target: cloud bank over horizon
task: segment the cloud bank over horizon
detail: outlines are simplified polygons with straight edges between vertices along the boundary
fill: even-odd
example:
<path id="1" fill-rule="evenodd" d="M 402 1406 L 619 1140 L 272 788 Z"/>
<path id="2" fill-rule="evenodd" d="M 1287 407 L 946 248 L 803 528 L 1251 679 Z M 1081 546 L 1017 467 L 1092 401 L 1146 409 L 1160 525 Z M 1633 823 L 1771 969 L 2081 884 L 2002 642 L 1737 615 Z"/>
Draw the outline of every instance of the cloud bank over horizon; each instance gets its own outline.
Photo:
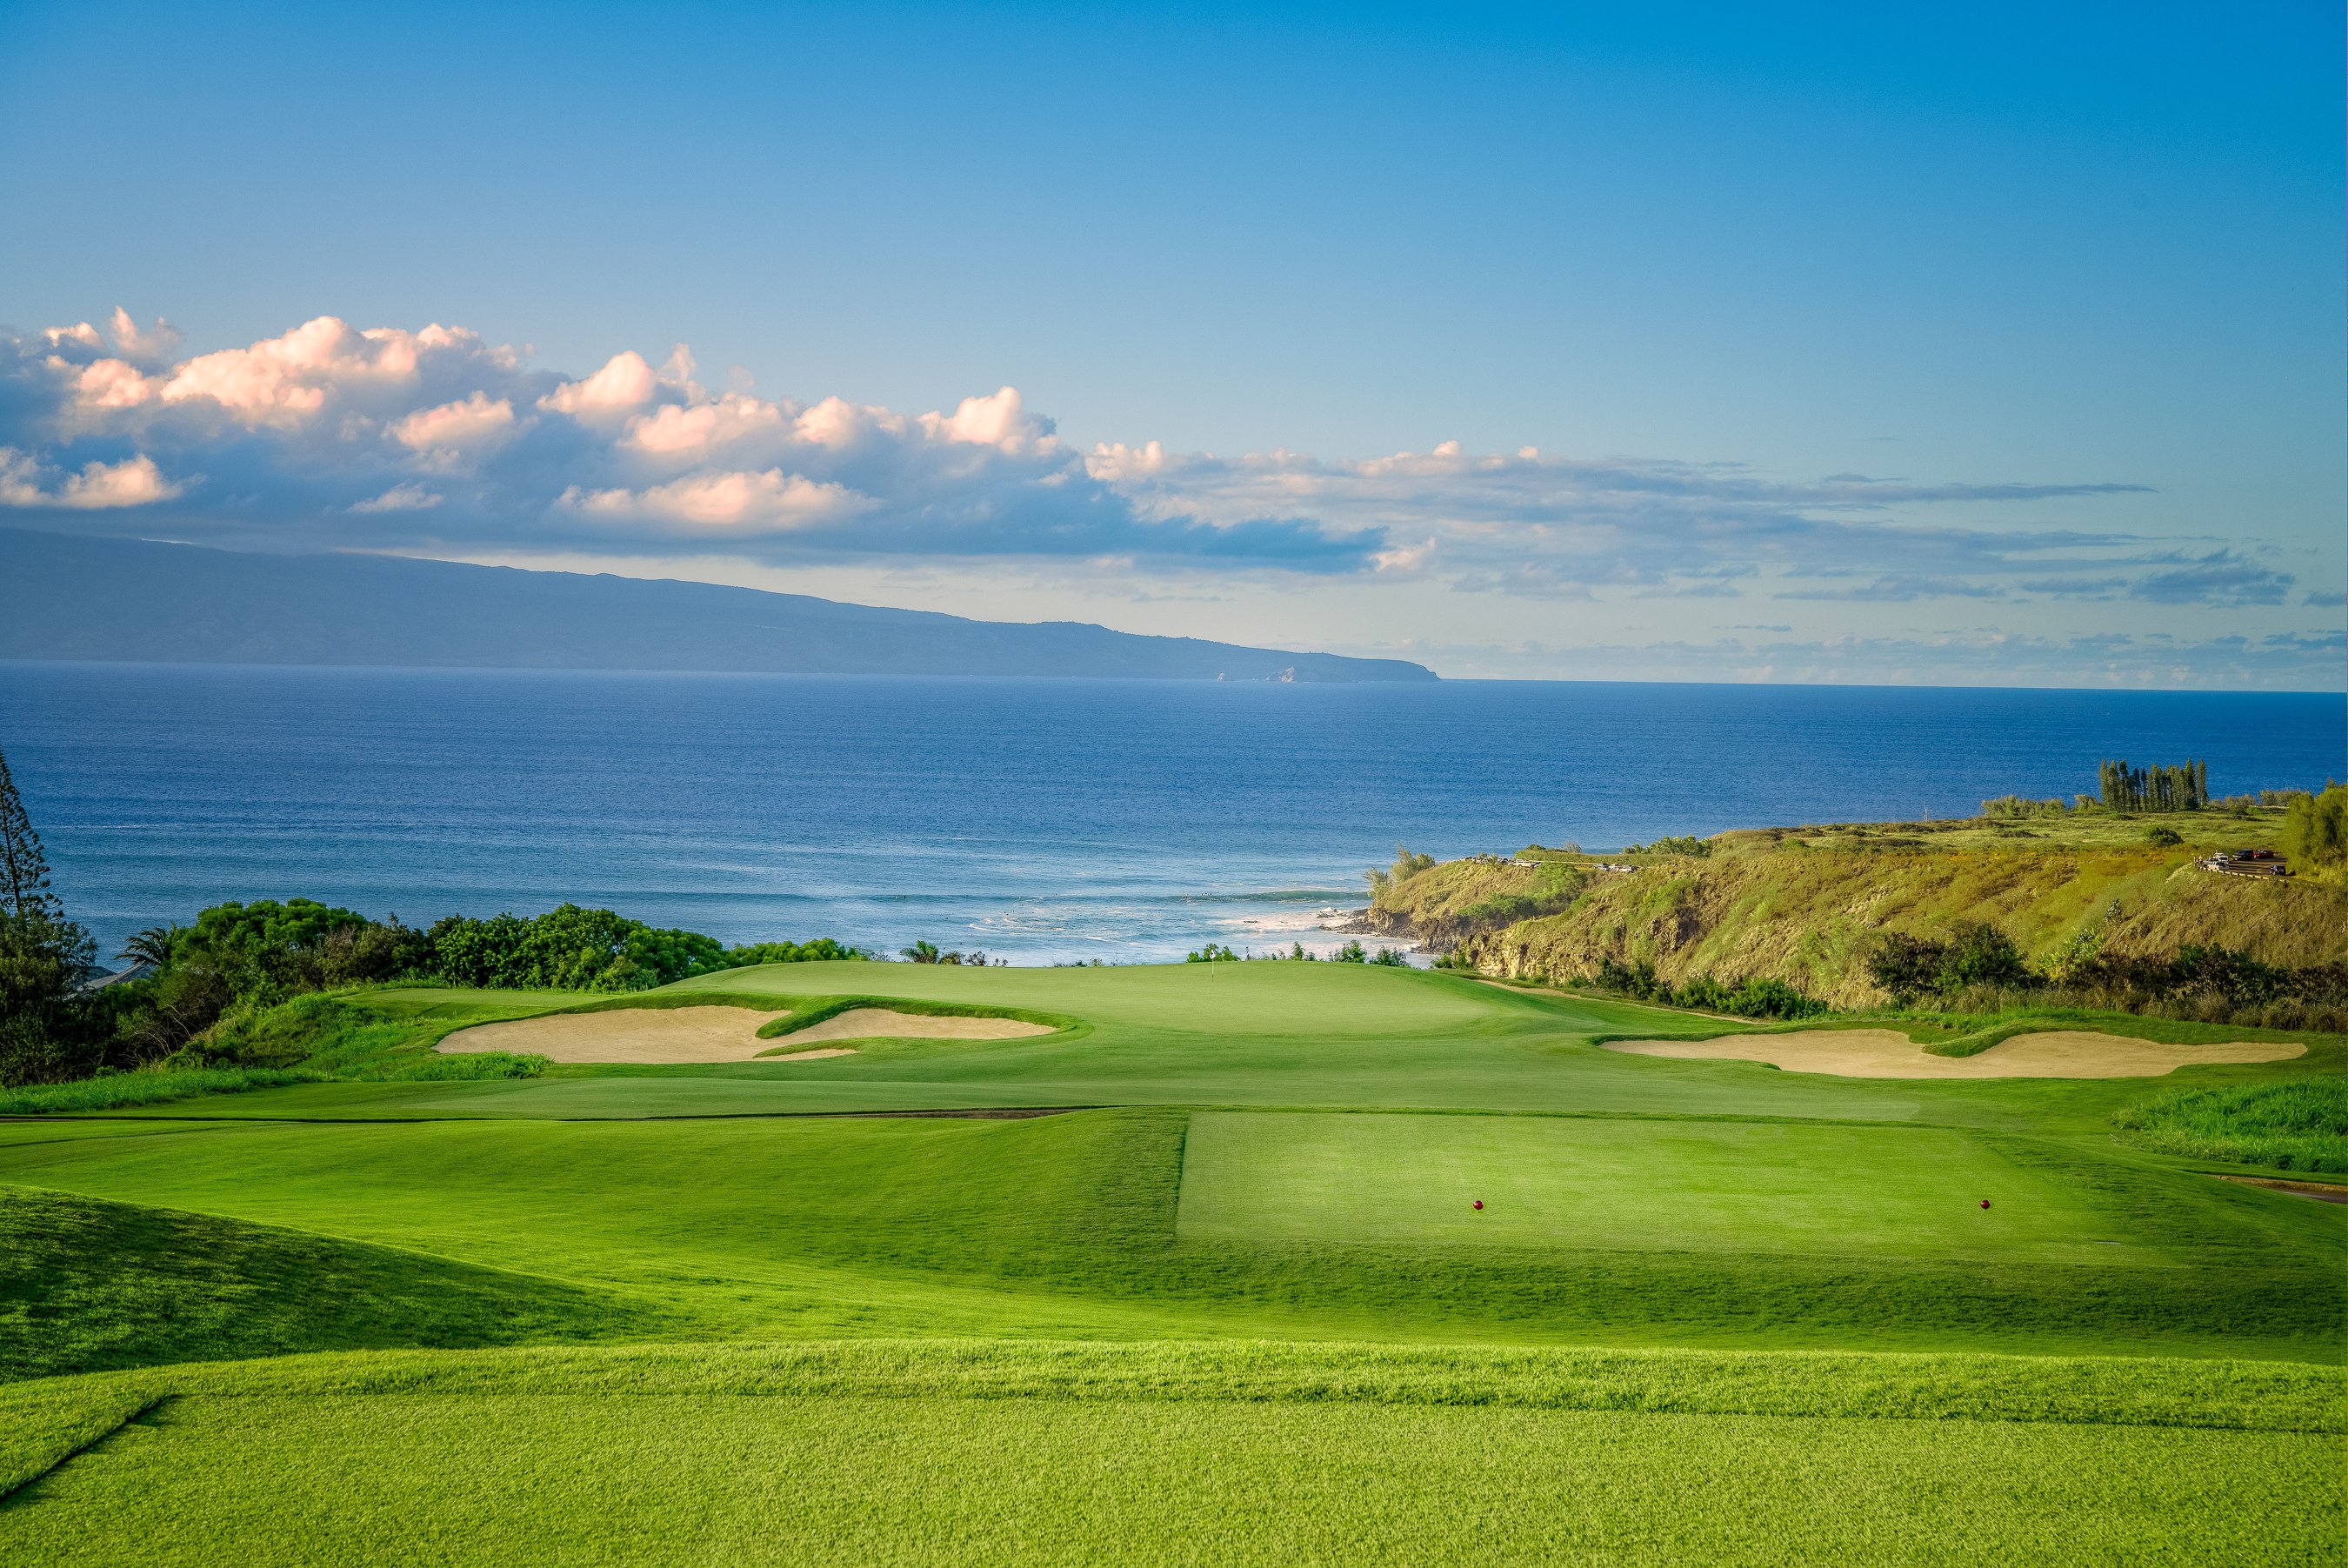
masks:
<path id="1" fill-rule="evenodd" d="M 1131 604 L 1181 588 L 1271 614 L 1301 595 L 1362 607 L 1352 645 L 1366 652 L 1468 645 L 1457 633 L 1500 615 L 1541 634 L 1512 639 L 1535 674 L 1606 659 L 1735 678 L 1812 678 L 1787 638 L 1741 639 L 1725 617 L 1810 615 L 1808 647 L 1844 646 L 1840 677 L 2338 684 L 2337 615 L 2337 584 L 2302 583 L 2305 564 L 2230 528 L 2200 539 L 2141 535 L 2109 521 L 2147 488 L 2124 477 L 1956 481 L 1844 474 L 1787 479 L 1743 463 L 1464 451 L 1457 441 L 1369 459 L 1167 452 L 1158 441 L 1077 448 L 1010 386 L 913 416 L 829 396 L 810 403 L 705 386 L 683 345 L 657 363 L 631 348 L 584 372 L 531 368 L 529 352 L 455 326 L 362 328 L 323 315 L 248 346 L 188 355 L 178 329 L 116 310 L 104 329 L 85 322 L 0 338 L 0 519 L 272 550 L 368 550 L 459 559 L 740 562 L 763 572 L 924 572 L 950 562 L 998 584 L 1042 581 Z M 2253 636 L 2226 624 L 2048 634 L 2044 621 L 2102 604 L 2141 618 L 2303 612 Z M 1918 634 L 1912 616 L 1933 603 L 1962 610 L 1979 635 L 1961 645 Z M 1676 602 L 1643 641 L 1625 640 L 1625 621 L 1650 601 Z M 1864 664 L 1854 651 L 1879 644 L 1898 653 Z M 1982 631 L 1982 614 L 2026 618 Z"/>

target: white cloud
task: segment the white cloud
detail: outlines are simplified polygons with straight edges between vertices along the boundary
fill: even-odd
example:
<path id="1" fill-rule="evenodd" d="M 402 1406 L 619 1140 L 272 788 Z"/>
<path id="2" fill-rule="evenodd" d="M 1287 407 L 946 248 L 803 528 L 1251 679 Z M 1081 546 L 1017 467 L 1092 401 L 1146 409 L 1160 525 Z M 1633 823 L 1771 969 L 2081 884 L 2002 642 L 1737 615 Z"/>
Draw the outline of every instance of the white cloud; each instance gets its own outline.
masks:
<path id="1" fill-rule="evenodd" d="M 1020 393 L 1014 387 L 1005 386 L 991 396 L 964 398 L 951 416 L 932 412 L 921 417 L 922 428 L 934 438 L 958 443 L 991 446 L 1007 453 L 1050 449 L 1056 445 L 1050 422 L 1026 416 Z"/>
<path id="2" fill-rule="evenodd" d="M 444 505 L 445 497 L 415 482 L 396 485 L 376 496 L 354 503 L 347 511 L 361 515 L 428 510 Z"/>
<path id="3" fill-rule="evenodd" d="M 383 328 L 357 331 L 337 317 L 319 316 L 279 336 L 242 348 L 219 351 L 180 362 L 161 386 L 161 399 L 173 404 L 209 402 L 247 426 L 298 427 L 324 410 L 331 400 L 414 385 L 426 357 L 447 353 L 497 361 L 499 351 L 486 351 L 475 335 L 434 325 L 416 333 Z"/>
<path id="4" fill-rule="evenodd" d="M 168 360 L 184 340 L 184 333 L 159 316 L 151 328 L 141 329 L 125 309 L 118 305 L 110 319 L 110 333 L 118 354 L 125 359 L 141 363 L 160 363 Z"/>
<path id="5" fill-rule="evenodd" d="M 659 378 L 641 355 L 630 349 L 613 356 L 601 369 L 582 380 L 565 383 L 539 400 L 541 407 L 569 415 L 585 423 L 613 422 L 649 405 L 659 389 Z"/>
<path id="6" fill-rule="evenodd" d="M 156 387 L 133 366 L 121 358 L 103 358 L 79 369 L 75 375 L 75 395 L 77 403 L 85 410 L 107 410 L 133 407 L 150 400 L 156 394 Z"/>
<path id="7" fill-rule="evenodd" d="M 1431 537 L 1417 544 L 1397 546 L 1376 552 L 1372 558 L 1374 568 L 1379 574 L 1398 577 L 1423 575 L 1435 561 L 1438 542 Z"/>
<path id="8" fill-rule="evenodd" d="M 93 511 L 147 505 L 175 498 L 182 488 L 165 480 L 152 459 L 141 454 L 116 463 L 89 462 L 55 489 L 45 489 L 42 477 L 47 470 L 34 458 L 13 448 L 0 446 L 0 506 Z"/>
<path id="9" fill-rule="evenodd" d="M 743 534 L 792 531 L 848 520 L 872 510 L 875 502 L 837 483 L 813 481 L 803 476 L 770 469 L 761 472 L 733 471 L 704 474 L 637 491 L 617 489 L 592 492 L 566 491 L 560 503 L 590 518 L 618 522 L 654 522 L 689 531 L 709 531 Z"/>
<path id="10" fill-rule="evenodd" d="M 640 452 L 669 459 L 691 460 L 718 449 L 748 440 L 778 441 L 789 436 L 791 423 L 779 405 L 731 392 L 715 400 L 693 406 L 668 404 L 632 422 L 623 443 Z"/>
<path id="11" fill-rule="evenodd" d="M 832 396 L 800 412 L 793 428 L 798 440 L 840 451 L 868 441 L 902 437 L 909 428 L 906 420 L 886 408 L 855 405 Z"/>
<path id="12" fill-rule="evenodd" d="M 393 438 L 415 451 L 447 450 L 474 453 L 493 448 L 512 436 L 516 420 L 510 402 L 502 398 L 493 401 L 478 389 L 466 398 L 419 410 L 404 417 L 389 428 Z"/>
<path id="13" fill-rule="evenodd" d="M 999 561 L 1160 582 L 1180 572 L 1292 586 L 1301 573 L 1343 577 L 1421 603 L 1448 596 L 1465 622 L 1540 616 L 1572 600 L 1576 615 L 1667 597 L 1694 615 L 1704 600 L 1800 597 L 1822 618 L 1900 603 L 2121 605 L 2148 600 L 2199 611 L 2296 603 L 2311 569 L 2239 539 L 2226 545 L 2058 527 L 2046 510 L 2128 491 L 2127 485 L 1922 482 L 1847 474 L 1789 479 L 1744 465 L 1476 451 L 1458 439 L 1356 459 L 1274 449 L 1233 456 L 1169 451 L 1154 439 L 1071 449 L 1011 386 L 929 413 L 705 389 L 683 345 L 657 364 L 626 348 L 583 377 L 526 367 L 523 354 L 455 327 L 363 329 L 328 315 L 248 346 L 183 356 L 165 323 L 143 329 L 118 311 L 108 332 L 83 323 L 0 342 L 0 441 L 10 444 L 13 507 L 164 506 L 176 527 L 217 542 L 272 544 L 303 520 L 340 517 L 348 544 L 457 552 L 674 550 L 679 539 L 716 540 L 764 564 Z"/>

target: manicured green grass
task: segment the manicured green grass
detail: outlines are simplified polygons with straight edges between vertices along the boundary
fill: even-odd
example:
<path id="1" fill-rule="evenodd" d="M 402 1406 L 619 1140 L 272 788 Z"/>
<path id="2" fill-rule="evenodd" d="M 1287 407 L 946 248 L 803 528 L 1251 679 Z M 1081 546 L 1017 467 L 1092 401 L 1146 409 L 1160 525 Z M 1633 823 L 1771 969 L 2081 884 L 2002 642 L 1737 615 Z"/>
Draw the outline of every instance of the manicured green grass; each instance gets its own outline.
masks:
<path id="1" fill-rule="evenodd" d="M 37 1481 L 0 1514 L 0 1553 L 58 1563 L 277 1562 L 518 1563 L 937 1562 L 1461 1562 L 2312 1563 L 2338 1542 L 2337 1439 L 2303 1434 L 1478 1408 L 1104 1400 L 469 1395 L 454 1397 L 183 1398 L 167 1402 Z"/>
<path id="2" fill-rule="evenodd" d="M 1741 1063 L 1632 1058 L 1592 1046 L 1593 1038 L 1717 1035 L 1724 1024 L 1684 1013 L 1557 993 L 1528 993 L 1454 975 L 1329 965 L 1208 965 L 1054 971 L 865 964 L 803 964 L 731 972 L 623 1001 L 662 1006 L 717 997 L 774 1006 L 848 994 L 1080 1019 L 1062 1034 L 1003 1041 L 908 1041 L 825 1060 L 664 1067 L 559 1066 L 527 1082 L 303 1085 L 191 1109 L 234 1116 L 675 1116 L 1021 1106 L 1161 1105 L 1756 1115 L 2067 1129 L 2106 1136 L 2111 1111 L 2142 1093 L 2130 1080 L 1949 1083 L 1840 1079 Z M 463 1022 L 559 1010 L 578 999 L 556 995 L 459 1015 L 448 991 L 362 993 L 354 1002 L 420 1009 L 415 1027 L 440 1033 Z M 2272 1068 L 2188 1068 L 2177 1083 L 2255 1082 Z M 2312 1051 L 2286 1070 L 2318 1070 L 2348 1060 L 2341 1041 L 2314 1036 Z"/>
<path id="3" fill-rule="evenodd" d="M 2206 1160 L 2226 1161 L 2290 1171 L 2348 1173 L 2348 1076 L 2326 1075 L 2219 1088 L 2175 1090 L 2121 1110 L 2114 1119 L 2144 1146 L 2168 1153 Z"/>
<path id="4" fill-rule="evenodd" d="M 1883 1257 L 2028 1260 L 2096 1264 L 2152 1263 L 2160 1253 L 2135 1243 L 2127 1214 L 2045 1171 L 2017 1164 L 1982 1137 L 1948 1129 L 1624 1119 L 1230 1113 L 1195 1115 L 1188 1136 L 1179 1228 L 1183 1237 L 1655 1251 L 1828 1253 Z"/>
<path id="5" fill-rule="evenodd" d="M 1614 1152 L 1616 1196 L 1636 1211 L 1588 1220 L 1570 1245 L 1482 1247 L 1412 1233 L 1333 1239 L 1283 1232 L 1282 1193 L 1251 1209 L 1245 1188 L 1221 1200 L 1222 1233 L 1182 1234 L 1179 1214 L 1191 1114 L 1124 1109 L 1011 1121 L 903 1119 L 486 1120 L 330 1125 L 191 1123 L 181 1133 L 6 1142 L 31 1130 L 0 1130 L 0 1178 L 398 1247 L 656 1298 L 709 1338 L 770 1333 L 1261 1334 L 1550 1342 L 2167 1349 L 2329 1359 L 2338 1353 L 2341 1212 L 2297 1200 L 2009 1137 L 1991 1148 L 1948 1130 L 1910 1130 L 1972 1183 L 1992 1180 L 2016 1216 L 1962 1210 L 1913 1233 L 1807 1222 L 1797 1212 L 1743 1235 L 1724 1216 L 1756 1202 L 1863 1213 L 1891 1181 L 1918 1206 L 1932 1196 L 1862 1129 L 1745 1122 L 1560 1119 L 1553 1132 L 1518 1118 L 1269 1118 L 1258 1152 L 1299 1125 L 1395 1121 L 1467 1139 L 1584 1140 Z M 1670 1151 L 1692 1140 L 1709 1151 L 1714 1219 L 1693 1247 L 1687 1212 L 1663 1216 L 1635 1178 L 1643 1159 L 1658 1187 L 1674 1181 Z M 1764 1157 L 1741 1166 L 1727 1153 L 1740 1138 L 1757 1150 L 1793 1141 L 1813 1163 L 1791 1174 Z M 1858 1150 L 1848 1173 L 1817 1161 L 1838 1146 Z M 1645 1229 L 1679 1225 L 1662 1251 Z M 2096 1248 L 2091 1227 L 2127 1244 Z"/>
<path id="6" fill-rule="evenodd" d="M 592 1563 L 664 1561 L 1453 1561 L 2320 1562 L 2343 1527 L 2334 1472 L 2347 1416 L 2338 1372 L 2240 1363 L 1173 1344 L 1124 1346 L 932 1341 L 351 1355 L 68 1378 L 0 1391 L 0 1485 L 31 1480 L 0 1512 L 0 1553 L 50 1561 Z"/>
<path id="7" fill-rule="evenodd" d="M 2348 1211 L 2208 1178 L 2115 1136 L 2113 1112 L 2163 1089 L 2302 1083 L 2348 1058 L 2337 1038 L 2289 1063 L 2188 1069 L 2171 1081 L 1870 1081 L 1607 1052 L 1594 1037 L 1717 1033 L 1719 1023 L 1646 1007 L 1357 965 L 1262 965 L 1059 971 L 810 964 L 730 973 L 641 998 L 656 1006 L 868 996 L 1076 1020 L 1054 1037 L 891 1044 L 838 1059 L 675 1068 L 552 1067 L 535 1078 L 400 1082 L 447 1029 L 575 1006 L 572 995 L 377 989 L 336 999 L 340 1068 L 370 1074 L 0 1129 L 0 1373 L 125 1367 L 0 1387 L 0 1484 L 40 1477 L 0 1509 L 0 1560 L 270 1563 L 1004 1560 L 2322 1561 L 2340 1540 L 2341 1359 Z M 804 1113 L 1073 1105 L 1111 1108 L 1025 1119 L 935 1119 Z"/>

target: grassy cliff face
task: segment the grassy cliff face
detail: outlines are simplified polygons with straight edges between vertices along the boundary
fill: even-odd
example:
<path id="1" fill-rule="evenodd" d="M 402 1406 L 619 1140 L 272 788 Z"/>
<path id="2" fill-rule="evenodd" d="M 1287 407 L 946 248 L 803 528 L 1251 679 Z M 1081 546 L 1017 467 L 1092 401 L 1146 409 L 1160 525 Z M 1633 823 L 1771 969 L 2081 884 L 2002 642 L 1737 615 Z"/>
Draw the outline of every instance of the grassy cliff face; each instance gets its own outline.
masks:
<path id="1" fill-rule="evenodd" d="M 2169 817 L 2181 843 L 2149 845 L 2143 819 L 1864 825 L 1729 832 L 1714 839 L 1709 857 L 1654 856 L 1629 873 L 1601 873 L 1568 911 L 1468 937 L 1458 954 L 1487 973 L 1509 976 L 1592 977 L 1602 960 L 1648 964 L 1674 984 L 1705 973 L 1728 984 L 1751 976 L 1781 979 L 1839 1006 L 1869 1006 L 1885 999 L 1866 975 L 1865 953 L 1879 931 L 1941 938 L 1964 922 L 1995 924 L 2041 966 L 2075 944 L 2116 955 L 2167 955 L 2189 944 L 2223 945 L 2272 965 L 2298 965 L 2348 958 L 2348 889 L 2334 882 L 2218 876 L 2193 864 L 2211 851 L 2271 842 L 2273 812 Z"/>
<path id="2" fill-rule="evenodd" d="M 1447 952 L 1473 936 L 1566 908 L 1587 886 L 1591 873 L 1581 867 L 1561 861 L 1532 864 L 1488 857 L 1476 857 L 1440 863 L 1410 874 L 1393 876 L 1376 887 L 1367 917 L 1368 924 L 1386 934 L 1413 936 L 1433 951 Z"/>

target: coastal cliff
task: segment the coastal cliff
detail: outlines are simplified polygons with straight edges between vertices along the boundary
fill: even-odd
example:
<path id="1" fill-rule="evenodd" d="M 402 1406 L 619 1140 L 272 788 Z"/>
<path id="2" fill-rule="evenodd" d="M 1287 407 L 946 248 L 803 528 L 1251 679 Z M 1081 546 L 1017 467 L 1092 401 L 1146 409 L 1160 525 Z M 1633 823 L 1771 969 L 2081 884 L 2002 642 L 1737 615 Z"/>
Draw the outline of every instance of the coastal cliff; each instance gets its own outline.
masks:
<path id="1" fill-rule="evenodd" d="M 2348 890 L 2336 882 L 2213 874 L 2197 862 L 2213 851 L 2271 841 L 2279 813 L 2213 814 L 2186 824 L 2177 845 L 2148 845 L 2143 824 L 2099 824 L 2096 832 L 1963 821 L 1728 831 L 1700 842 L 1702 851 L 1529 863 L 1480 859 L 1445 862 L 1387 880 L 1369 915 L 1391 934 L 1412 934 L 1460 966 L 1507 978 L 1596 979 L 1605 965 L 1651 965 L 1656 977 L 1673 985 L 1704 975 L 1728 985 L 1748 978 L 1782 981 L 1838 1007 L 1869 1007 L 1889 999 L 1869 973 L 1868 956 L 1885 934 L 1942 941 L 1971 924 L 1994 927 L 2037 969 L 2054 969 L 2083 955 L 2157 959 L 2195 945 L 2221 946 L 2267 965 L 2291 968 L 2348 961 Z M 1558 900 L 1558 907 L 1502 919 L 1515 901 Z"/>

